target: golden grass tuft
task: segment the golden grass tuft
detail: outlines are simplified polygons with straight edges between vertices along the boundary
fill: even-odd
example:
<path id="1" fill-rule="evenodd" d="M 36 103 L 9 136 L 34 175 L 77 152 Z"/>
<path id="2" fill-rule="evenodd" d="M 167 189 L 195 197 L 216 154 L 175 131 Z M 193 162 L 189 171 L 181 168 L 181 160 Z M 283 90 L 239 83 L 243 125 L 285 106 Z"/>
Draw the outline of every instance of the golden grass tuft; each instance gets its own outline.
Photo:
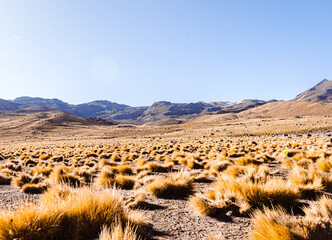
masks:
<path id="1" fill-rule="evenodd" d="M 241 157 L 239 158 L 234 162 L 238 165 L 244 166 L 249 165 L 259 165 L 263 163 L 263 161 L 260 161 L 252 158 L 246 157 Z"/>
<path id="2" fill-rule="evenodd" d="M 137 240 L 142 239 L 137 235 L 136 231 L 136 228 L 128 224 L 124 227 L 120 224 L 114 224 L 111 228 L 104 226 L 97 240 Z"/>
<path id="3" fill-rule="evenodd" d="M 285 226 L 287 222 L 287 216 L 285 210 L 282 209 L 272 210 L 265 208 L 264 211 L 258 211 L 253 214 L 252 234 L 251 238 L 254 240 L 265 240 L 269 239 L 278 240 L 293 240 L 292 235 L 289 229 Z"/>
<path id="4" fill-rule="evenodd" d="M 59 184 L 68 184 L 71 186 L 80 186 L 82 183 L 82 178 L 76 175 L 72 172 L 72 170 L 67 167 L 62 165 L 59 165 L 55 167 L 53 172 L 50 174 L 49 179 L 51 182 Z"/>
<path id="5" fill-rule="evenodd" d="M 157 163 L 153 162 L 148 164 L 147 169 L 151 171 L 152 172 L 169 172 L 173 169 L 174 165 L 174 163 L 162 164 Z"/>
<path id="6" fill-rule="evenodd" d="M 130 225 L 138 229 L 143 227 L 147 224 L 141 214 L 125 208 L 122 197 L 115 190 L 104 190 L 96 191 L 89 188 L 80 188 L 75 190 L 67 188 L 68 189 L 52 189 L 46 192 L 38 205 L 25 206 L 13 212 L 7 212 L 0 215 L 0 239 L 6 240 L 13 239 L 20 239 L 31 240 L 38 239 L 42 240 L 53 239 L 71 239 L 75 240 L 84 239 L 96 239 L 100 233 L 103 226 L 110 228 L 112 232 L 114 229 L 114 224 L 118 222 L 124 226 Z"/>
<path id="7" fill-rule="evenodd" d="M 313 240 L 330 239 L 332 232 L 332 199 L 324 196 L 316 202 L 311 202 L 308 207 L 303 208 L 305 216 L 301 217 L 296 217 L 292 215 L 288 215 L 284 209 L 278 208 L 272 210 L 265 208 L 261 211 L 256 211 L 253 215 L 253 221 L 251 235 L 251 239 L 256 240 L 264 240 L 268 239 L 281 240 L 306 240 L 308 239 Z"/>
<path id="8" fill-rule="evenodd" d="M 146 187 L 146 190 L 153 195 L 157 197 L 164 198 L 183 198 L 189 196 L 193 191 L 193 186 L 192 184 L 193 180 L 188 172 L 180 171 L 182 172 L 177 173 L 173 173 L 168 176 L 167 178 L 159 176 L 155 178 L 153 182 L 149 183 Z"/>
<path id="9" fill-rule="evenodd" d="M 0 185 L 10 185 L 11 183 L 11 177 L 4 175 L 6 174 L 0 173 Z"/>
<path id="10" fill-rule="evenodd" d="M 113 172 L 106 169 L 103 169 L 100 173 L 99 172 L 97 176 L 94 180 L 94 183 L 97 185 L 105 187 L 113 187 L 114 183 L 114 179 L 115 175 Z"/>
<path id="11" fill-rule="evenodd" d="M 215 216 L 217 211 L 217 207 L 213 204 L 213 201 L 203 196 L 202 196 L 197 195 L 190 198 L 190 204 L 194 210 L 201 214 L 207 215 L 210 216 Z"/>
<path id="12" fill-rule="evenodd" d="M 23 185 L 31 182 L 32 181 L 32 177 L 27 174 L 26 174 L 22 172 L 23 173 L 21 173 L 16 177 L 12 179 L 12 184 L 18 187 L 22 187 Z"/>
<path id="13" fill-rule="evenodd" d="M 330 172 L 332 168 L 332 165 L 330 161 L 326 159 L 318 159 L 316 163 L 317 169 L 324 172 Z"/>
<path id="14" fill-rule="evenodd" d="M 116 174 L 120 174 L 129 175 L 133 174 L 133 171 L 130 165 L 128 164 L 122 164 L 115 166 L 106 168 Z"/>
<path id="15" fill-rule="evenodd" d="M 25 184 L 21 187 L 22 191 L 23 192 L 29 194 L 41 194 L 47 190 L 48 186 L 49 185 L 41 183 L 37 184 L 31 184 L 27 183 L 29 184 Z"/>
<path id="16" fill-rule="evenodd" d="M 214 208 L 225 211 L 230 211 L 242 213 L 246 213 L 255 209 L 265 206 L 271 207 L 278 205 L 288 207 L 296 205 L 300 195 L 299 191 L 297 189 L 293 189 L 291 185 L 282 179 L 276 178 L 266 178 L 265 181 L 249 181 L 245 178 L 238 178 L 228 175 L 220 175 L 217 181 L 212 184 L 212 190 L 206 193 L 205 196 L 200 196 L 200 200 L 196 198 L 192 200 L 194 208 L 199 212 L 203 213 L 205 212 L 209 213 Z"/>
<path id="17" fill-rule="evenodd" d="M 116 175 L 114 179 L 116 187 L 120 187 L 122 189 L 126 189 L 128 190 L 133 189 L 133 188 L 135 184 L 136 178 L 133 176 L 131 176 L 119 174 L 117 175 Z"/>

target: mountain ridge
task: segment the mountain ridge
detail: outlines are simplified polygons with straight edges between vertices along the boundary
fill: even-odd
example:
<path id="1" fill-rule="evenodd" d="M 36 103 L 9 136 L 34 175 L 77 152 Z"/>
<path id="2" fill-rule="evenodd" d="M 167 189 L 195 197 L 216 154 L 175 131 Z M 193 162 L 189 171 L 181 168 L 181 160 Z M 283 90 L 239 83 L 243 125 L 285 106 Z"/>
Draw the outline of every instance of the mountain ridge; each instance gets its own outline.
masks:
<path id="1" fill-rule="evenodd" d="M 270 103 L 279 102 L 276 100 L 267 101 L 254 99 L 246 99 L 240 102 L 216 101 L 207 103 L 202 101 L 187 103 L 174 103 L 167 101 L 159 101 L 155 102 L 149 106 L 139 106 L 135 107 L 106 100 L 97 100 L 80 104 L 70 104 L 59 99 L 55 98 L 47 98 L 23 96 L 18 97 L 13 100 L 8 100 L 0 99 L 0 111 L 36 111 L 55 110 L 64 111 L 81 117 L 103 119 L 118 122 L 136 124 L 159 123 L 172 123 L 181 122 L 204 115 L 223 114 L 230 113 L 235 114 Z M 332 81 L 324 79 L 311 88 L 297 95 L 292 101 L 332 103 Z"/>
<path id="2" fill-rule="evenodd" d="M 0 110 L 4 111 L 11 110 L 29 111 L 48 110 L 46 109 L 65 111 L 86 118 L 99 118 L 114 121 L 129 123 L 142 124 L 161 121 L 162 122 L 181 122 L 184 120 L 207 114 L 214 114 L 221 110 L 233 112 L 232 111 L 238 112 L 242 110 L 257 106 L 265 103 L 267 101 L 259 100 L 246 100 L 236 103 L 218 101 L 208 103 L 201 101 L 193 103 L 174 103 L 167 101 L 159 101 L 154 103 L 150 106 L 141 106 L 135 107 L 106 100 L 97 100 L 86 103 L 78 104 L 70 104 L 59 99 L 53 98 L 47 98 L 23 96 L 22 97 L 18 97 L 13 100 L 2 100 L 2 101 L 6 107 L 1 107 L 1 101 L 0 104 Z M 250 101 L 253 103 L 248 106 L 241 107 L 244 101 Z M 235 109 L 232 108 L 233 105 Z"/>

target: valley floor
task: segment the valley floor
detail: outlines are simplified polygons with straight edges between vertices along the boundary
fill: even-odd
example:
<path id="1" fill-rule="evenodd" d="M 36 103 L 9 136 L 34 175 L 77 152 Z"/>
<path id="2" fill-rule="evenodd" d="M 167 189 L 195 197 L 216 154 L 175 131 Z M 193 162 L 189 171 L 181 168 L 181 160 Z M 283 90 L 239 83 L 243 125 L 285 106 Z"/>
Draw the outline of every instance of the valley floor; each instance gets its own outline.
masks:
<path id="1" fill-rule="evenodd" d="M 309 208 L 323 197 L 332 198 L 332 147 L 330 135 L 332 124 L 332 117 L 305 117 L 277 119 L 249 119 L 231 120 L 219 119 L 215 115 L 206 117 L 180 125 L 160 126 L 61 126 L 49 128 L 36 128 L 40 130 L 32 132 L 30 127 L 24 126 L 8 128 L 7 122 L 0 126 L 0 132 L 7 133 L 1 138 L 0 155 L 0 209 L 11 211 L 11 218 L 19 217 L 15 211 L 23 206 L 22 202 L 29 202 L 38 206 L 45 193 L 64 184 L 74 192 L 82 186 L 89 186 L 98 196 L 99 192 L 115 187 L 122 196 L 121 206 L 132 211 L 140 211 L 145 216 L 148 226 L 137 225 L 137 234 L 144 238 L 157 239 L 272 239 L 273 234 L 266 230 L 265 237 L 260 238 L 261 233 L 257 228 L 259 211 L 263 211 L 271 222 L 278 221 L 273 219 L 267 209 L 283 208 L 286 218 L 298 220 L 283 225 L 282 220 L 279 224 L 284 230 L 289 239 L 320 239 L 309 231 L 309 238 L 289 227 L 293 223 L 296 229 L 309 228 L 304 224 L 311 219 L 304 208 Z M 17 233 L 16 239 L 22 237 L 18 234 L 25 227 L 15 223 L 11 231 Z M 1 235 L 8 231 L 0 226 L 0 239 L 10 239 Z M 7 222 L 6 215 L 1 214 L 0 222 Z M 325 221 L 332 222 L 332 211 Z M 311 225 L 312 228 L 321 229 L 323 225 Z M 331 236 L 331 230 L 327 230 L 326 236 Z M 93 236 L 98 237 L 98 231 Z"/>

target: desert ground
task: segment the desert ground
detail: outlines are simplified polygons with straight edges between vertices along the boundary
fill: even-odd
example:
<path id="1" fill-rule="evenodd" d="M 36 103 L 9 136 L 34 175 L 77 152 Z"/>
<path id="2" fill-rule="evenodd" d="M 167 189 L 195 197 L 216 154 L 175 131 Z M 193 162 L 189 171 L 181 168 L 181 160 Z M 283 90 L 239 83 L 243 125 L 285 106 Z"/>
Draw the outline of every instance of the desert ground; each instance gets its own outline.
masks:
<path id="1" fill-rule="evenodd" d="M 78 119 L 70 119 L 61 112 L 27 113 L 16 114 L 4 113 L 0 115 L 0 207 L 2 212 L 0 216 L 0 239 L 252 239 L 256 240 L 271 239 L 332 239 L 332 116 L 292 114 L 281 117 L 267 115 L 263 107 L 258 117 L 256 113 L 225 114 L 204 116 L 175 125 L 138 125 L 124 124 L 109 126 L 83 122 Z"/>

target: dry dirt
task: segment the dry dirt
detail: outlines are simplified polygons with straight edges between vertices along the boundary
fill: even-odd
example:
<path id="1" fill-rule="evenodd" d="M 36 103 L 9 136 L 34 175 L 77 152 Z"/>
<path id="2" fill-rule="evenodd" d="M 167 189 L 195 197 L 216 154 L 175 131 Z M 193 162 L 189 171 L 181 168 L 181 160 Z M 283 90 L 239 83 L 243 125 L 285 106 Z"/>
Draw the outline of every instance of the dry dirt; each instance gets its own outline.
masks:
<path id="1" fill-rule="evenodd" d="M 326 136 L 330 134 L 332 123 L 332 116 L 292 116 L 272 118 L 250 118 L 250 110 L 246 113 L 241 113 L 248 118 L 238 118 L 241 114 L 236 116 L 228 114 L 201 117 L 180 125 L 154 126 L 135 126 L 127 125 L 113 126 L 85 125 L 79 122 L 68 124 L 64 123 L 55 124 L 45 120 L 55 117 L 51 115 L 25 114 L 15 115 L 5 114 L 0 115 L 0 147 L 16 145 L 33 145 L 37 144 L 44 145 L 58 143 L 80 141 L 112 144 L 118 141 L 137 140 L 142 141 L 150 139 L 176 142 L 180 139 L 189 139 L 203 142 L 207 139 L 217 140 L 226 137 L 244 137 L 260 135 L 270 135 L 280 136 L 285 133 L 291 137 L 310 134 Z M 249 217 L 229 217 L 224 215 L 213 218 L 195 213 L 186 199 L 165 199 L 149 196 L 143 210 L 152 225 L 150 236 L 154 239 L 202 239 L 210 234 L 222 233 L 226 239 L 246 239 L 250 226 L 251 221 Z M 38 201 L 38 195 L 30 195 L 20 192 L 18 188 L 11 186 L 0 186 L 0 208 L 15 208 L 23 201 Z M 279 164 L 268 164 L 271 171 L 280 170 L 280 175 L 285 176 L 288 170 Z M 210 183 L 195 183 L 195 192 L 203 192 L 210 187 Z M 273 116 L 273 114 L 267 113 L 263 105 L 258 113 L 263 116 Z M 279 104 L 274 104 L 277 112 Z"/>

